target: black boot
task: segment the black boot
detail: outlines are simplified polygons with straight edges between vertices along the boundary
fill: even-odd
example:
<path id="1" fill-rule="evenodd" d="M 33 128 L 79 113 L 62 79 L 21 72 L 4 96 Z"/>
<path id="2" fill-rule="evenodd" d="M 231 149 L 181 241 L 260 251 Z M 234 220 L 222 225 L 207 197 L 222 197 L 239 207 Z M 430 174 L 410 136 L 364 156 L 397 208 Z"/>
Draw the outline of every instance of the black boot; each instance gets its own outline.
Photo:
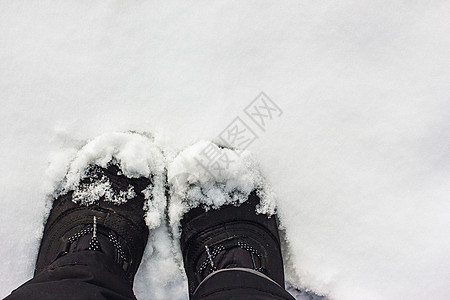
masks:
<path id="1" fill-rule="evenodd" d="M 235 268 L 242 268 L 251 269 L 266 275 L 284 288 L 284 275 L 277 221 L 275 216 L 269 217 L 265 215 L 256 213 L 256 207 L 261 201 L 254 191 L 249 196 L 248 200 L 238 207 L 231 205 L 224 206 L 219 209 L 211 209 L 207 212 L 199 206 L 185 214 L 181 221 L 182 230 L 180 243 L 183 256 L 185 270 L 188 278 L 190 296 L 192 296 L 199 285 L 208 275 L 220 269 Z"/>
<path id="2" fill-rule="evenodd" d="M 96 166 L 90 166 L 86 172 L 86 177 L 81 181 L 81 185 L 88 185 L 97 182 L 109 182 L 112 192 L 102 197 L 95 203 L 88 206 L 79 204 L 73 202 L 73 191 L 58 197 L 54 202 L 44 230 L 43 238 L 41 243 L 35 271 L 35 275 L 57 259 L 69 253 L 84 251 L 100 251 L 113 259 L 124 271 L 131 285 L 142 258 L 147 241 L 149 232 L 144 220 L 144 213 L 143 209 L 145 200 L 141 191 L 150 185 L 150 180 L 146 178 L 129 178 L 123 175 L 118 167 L 111 162 L 106 169 Z M 131 195 L 128 200 L 120 205 L 114 204 L 110 199 L 116 195 L 122 196 L 126 194 Z M 130 189 L 135 191 L 130 193 Z"/>

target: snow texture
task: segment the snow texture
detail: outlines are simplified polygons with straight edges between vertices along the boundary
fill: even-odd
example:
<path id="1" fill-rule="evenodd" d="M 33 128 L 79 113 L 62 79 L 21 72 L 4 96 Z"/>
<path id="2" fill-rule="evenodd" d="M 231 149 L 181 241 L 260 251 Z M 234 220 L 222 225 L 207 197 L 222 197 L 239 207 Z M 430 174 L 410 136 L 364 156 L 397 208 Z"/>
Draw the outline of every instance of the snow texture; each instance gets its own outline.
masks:
<path id="1" fill-rule="evenodd" d="M 102 196 L 106 202 L 111 202 L 117 205 L 125 203 L 132 198 L 136 197 L 136 194 L 132 185 L 129 185 L 127 192 L 122 190 L 118 193 L 113 189 L 109 180 L 106 176 L 102 176 L 102 178 L 89 183 L 83 183 L 77 186 L 74 190 L 73 196 L 73 201 L 82 205 L 88 206 L 93 204 L 99 201 Z"/>
<path id="2" fill-rule="evenodd" d="M 275 212 L 276 200 L 270 185 L 263 177 L 256 160 L 247 150 L 239 154 L 230 149 L 220 147 L 212 142 L 200 141 L 181 152 L 168 167 L 168 180 L 170 192 L 169 220 L 173 231 L 174 237 L 179 238 L 179 221 L 189 209 L 201 206 L 206 210 L 217 209 L 226 204 L 233 204 L 238 205 L 246 201 L 250 193 L 255 190 L 262 201 L 257 209 L 258 213 L 271 215 Z M 208 159 L 216 156 L 224 163 L 211 164 Z"/>
<path id="3" fill-rule="evenodd" d="M 96 151 L 99 163 L 118 150 L 137 165 L 122 165 L 133 176 L 161 168 L 136 155 L 151 142 L 163 151 L 166 165 L 170 165 L 179 153 L 201 140 L 214 140 L 239 116 L 258 137 L 247 149 L 256 155 L 260 170 L 277 196 L 277 211 L 283 227 L 284 255 L 287 279 L 291 286 L 339 300 L 368 299 L 450 299 L 450 200 L 450 68 L 448 54 L 450 43 L 449 1 L 352 0 L 334 1 L 227 1 L 92 1 L 82 0 L 52 1 L 0 0 L 0 243 L 0 273 L 0 297 L 5 296 L 32 276 L 44 222 L 55 191 L 61 192 L 64 178 L 80 150 L 98 137 L 103 137 L 114 150 Z M 173 247 L 170 228 L 165 221 L 158 224 L 160 214 L 157 207 L 148 209 L 147 221 L 153 230 L 133 288 L 139 299 L 187 299 L 187 285 Z M 284 111 L 282 115 L 271 119 L 263 130 L 243 111 L 262 90 Z M 147 142 L 134 143 L 129 130 L 140 133 Z M 86 156 L 74 170 L 97 158 Z M 296 293 L 296 297 L 307 299 L 312 294 Z M 115 132 L 108 139 L 102 134 Z"/>
<path id="4" fill-rule="evenodd" d="M 122 174 L 130 178 L 148 177 L 153 181 L 143 192 L 145 199 L 146 221 L 150 229 L 154 229 L 162 223 L 166 206 L 165 185 L 165 159 L 160 149 L 155 145 L 150 137 L 134 133 L 107 133 L 95 138 L 84 146 L 77 154 L 71 163 L 67 174 L 62 192 L 74 191 L 73 202 L 89 205 L 98 201 L 101 197 L 105 197 L 105 201 L 109 201 L 119 205 L 136 196 L 132 186 L 130 185 L 127 192 L 122 191 L 118 194 L 114 192 L 108 179 L 104 176 L 93 182 L 79 184 L 85 176 L 90 166 L 97 165 L 106 168 L 109 163 L 117 164 Z"/>

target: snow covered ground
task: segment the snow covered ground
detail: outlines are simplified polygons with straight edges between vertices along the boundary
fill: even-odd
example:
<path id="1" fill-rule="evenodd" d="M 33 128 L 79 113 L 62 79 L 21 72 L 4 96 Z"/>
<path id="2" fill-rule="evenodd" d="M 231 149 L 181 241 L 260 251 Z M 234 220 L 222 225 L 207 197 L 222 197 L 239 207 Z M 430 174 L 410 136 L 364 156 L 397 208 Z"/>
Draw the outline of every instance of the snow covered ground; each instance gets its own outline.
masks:
<path id="1" fill-rule="evenodd" d="M 449 1 L 430 1 L 266 1 L 48 1 L 0 0 L 0 246 L 0 297 L 4 296 L 31 277 L 46 214 L 49 210 L 49 196 L 63 177 L 74 154 L 90 140 L 105 133 L 135 131 L 152 135 L 164 152 L 167 162 L 171 162 L 178 152 L 200 140 L 216 140 L 239 117 L 257 136 L 248 148 L 255 154 L 278 199 L 279 211 L 286 238 L 285 260 L 288 281 L 302 290 L 309 290 L 333 299 L 450 299 L 450 68 L 448 50 L 450 46 Z M 136 280 L 135 291 L 139 299 L 186 299 L 187 286 L 174 256 L 167 226 L 155 228 Z M 245 113 L 245 109 L 263 90 L 281 110 L 262 129 Z"/>

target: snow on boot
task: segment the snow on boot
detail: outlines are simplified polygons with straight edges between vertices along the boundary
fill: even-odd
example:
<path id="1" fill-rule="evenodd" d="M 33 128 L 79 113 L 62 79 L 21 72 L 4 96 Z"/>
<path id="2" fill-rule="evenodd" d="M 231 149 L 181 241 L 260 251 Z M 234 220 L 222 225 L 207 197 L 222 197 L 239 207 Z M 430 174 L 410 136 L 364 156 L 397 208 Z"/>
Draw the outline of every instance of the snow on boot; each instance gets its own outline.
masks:
<path id="1" fill-rule="evenodd" d="M 149 230 L 158 226 L 163 218 L 166 201 L 164 194 L 164 159 L 160 151 L 148 137 L 134 133 L 108 133 L 100 136 L 85 145 L 77 154 L 70 165 L 62 187 L 62 192 L 56 196 L 45 226 L 34 274 L 37 274 L 61 256 L 80 251 L 100 251 L 110 257 L 121 267 L 132 284 L 143 255 L 149 234 Z"/>
<path id="2" fill-rule="evenodd" d="M 176 244 L 178 240 L 188 280 L 189 292 L 191 296 L 202 281 L 209 275 L 218 270 L 230 268 L 244 268 L 263 273 L 280 285 L 284 287 L 284 276 L 278 229 L 275 213 L 275 205 L 274 198 L 267 183 L 261 175 L 255 160 L 246 150 L 238 155 L 231 150 L 222 148 L 210 142 L 199 142 L 179 154 L 168 168 L 168 175 L 170 187 L 169 219 Z M 227 162 L 219 172 L 217 162 L 208 164 L 202 153 L 208 153 L 210 158 L 213 152 L 223 162 Z"/>

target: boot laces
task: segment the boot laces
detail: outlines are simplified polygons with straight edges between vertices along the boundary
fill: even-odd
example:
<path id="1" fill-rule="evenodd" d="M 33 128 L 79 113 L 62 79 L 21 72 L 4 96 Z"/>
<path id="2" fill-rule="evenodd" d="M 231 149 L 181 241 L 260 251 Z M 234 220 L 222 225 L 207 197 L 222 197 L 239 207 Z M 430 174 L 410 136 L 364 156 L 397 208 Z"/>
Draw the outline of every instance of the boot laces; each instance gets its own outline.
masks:
<path id="1" fill-rule="evenodd" d="M 261 267 L 261 259 L 262 255 L 259 251 L 248 244 L 239 240 L 236 244 L 229 245 L 227 248 L 221 244 L 215 246 L 212 252 L 208 246 L 209 245 L 205 245 L 206 258 L 203 261 L 199 268 L 199 273 L 202 273 L 206 271 L 206 275 L 223 268 L 218 268 L 218 267 L 214 260 L 221 253 L 237 247 L 247 251 L 251 258 L 252 265 L 251 269 L 256 270 L 254 271 L 264 272 L 264 268 Z"/>
<path id="2" fill-rule="evenodd" d="M 84 229 L 74 235 L 68 239 L 69 244 L 72 244 L 84 236 L 93 233 L 90 241 L 87 250 L 94 251 L 102 251 L 101 248 L 100 242 L 97 235 L 97 218 L 98 217 L 94 216 L 92 226 Z M 122 246 L 118 240 L 115 236 L 112 231 L 109 231 L 107 236 L 109 241 L 110 241 L 117 253 L 119 257 L 123 262 L 127 262 L 128 260 L 126 256 Z"/>

